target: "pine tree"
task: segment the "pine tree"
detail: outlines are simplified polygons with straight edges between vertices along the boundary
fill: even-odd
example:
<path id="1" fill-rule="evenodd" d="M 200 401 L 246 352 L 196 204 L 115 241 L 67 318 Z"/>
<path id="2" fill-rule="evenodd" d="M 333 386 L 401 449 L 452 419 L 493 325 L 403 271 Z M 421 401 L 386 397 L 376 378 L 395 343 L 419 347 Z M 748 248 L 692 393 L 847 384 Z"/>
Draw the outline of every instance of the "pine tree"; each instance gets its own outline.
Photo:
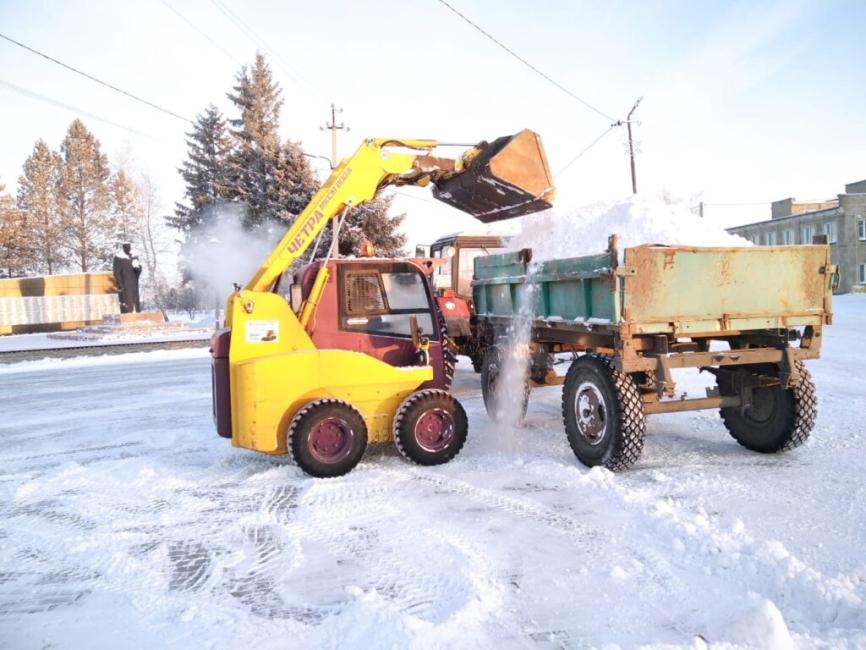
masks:
<path id="1" fill-rule="evenodd" d="M 17 203 L 26 220 L 26 245 L 29 270 L 38 273 L 56 274 L 68 264 L 70 257 L 64 219 L 63 161 L 58 153 L 50 148 L 42 139 L 35 144 L 33 151 L 24 163 L 22 173 L 18 180 Z"/>
<path id="2" fill-rule="evenodd" d="M 24 222 L 25 213 L 17 209 L 13 198 L 5 193 L 5 186 L 0 182 L 0 277 L 13 277 L 26 274 L 32 261 L 29 254 L 30 250 L 29 244 L 26 240 L 27 229 Z"/>
<path id="3" fill-rule="evenodd" d="M 202 220 L 207 211 L 203 209 L 230 197 L 228 159 L 231 149 L 231 141 L 227 132 L 227 125 L 220 112 L 212 103 L 197 118 L 192 131 L 187 134 L 187 159 L 183 163 L 179 171 L 186 185 L 184 196 L 187 203 L 175 203 L 175 215 L 166 218 L 167 224 L 188 236 L 202 224 Z"/>
<path id="4" fill-rule="evenodd" d="M 257 52 L 255 63 L 251 66 L 243 66 L 237 75 L 233 93 L 229 93 L 228 97 L 240 112 L 240 116 L 230 121 L 235 148 L 228 160 L 231 183 L 231 198 L 241 201 L 247 206 L 244 226 L 249 229 L 264 227 L 270 229 L 285 217 L 285 208 L 278 202 L 281 194 L 276 176 L 282 147 L 279 134 L 280 118 L 280 109 L 283 105 L 282 92 L 273 78 L 270 68 L 261 54 Z"/>
<path id="5" fill-rule="evenodd" d="M 308 159 L 306 158 L 300 145 L 292 142 L 287 142 L 280 149 L 276 168 L 274 173 L 276 185 L 275 199 L 281 210 L 279 217 L 284 226 L 289 224 L 306 208 L 319 185 Z"/>
<path id="6" fill-rule="evenodd" d="M 394 196 L 381 194 L 372 201 L 350 210 L 340 228 L 339 241 L 339 255 L 359 255 L 361 242 L 367 240 L 373 244 L 374 254 L 378 257 L 402 257 L 407 237 L 398 230 L 405 218 L 405 214 L 388 216 Z M 323 234 L 317 253 L 317 257 L 323 257 L 330 248 L 332 240 L 332 228 L 328 227 Z"/>
<path id="7" fill-rule="evenodd" d="M 101 152 L 100 143 L 81 121 L 76 119 L 70 126 L 61 148 L 64 165 L 63 183 L 64 189 L 64 221 L 69 238 L 69 248 L 80 271 L 85 272 L 109 265 L 117 243 L 115 239 L 116 227 L 110 208 L 110 197 L 109 184 L 110 172 L 106 156 Z"/>
<path id="8" fill-rule="evenodd" d="M 142 202 L 135 183 L 125 170 L 121 169 L 111 176 L 109 186 L 112 221 L 116 229 L 114 238 L 120 243 L 129 243 L 138 244 L 141 236 L 142 216 Z"/>

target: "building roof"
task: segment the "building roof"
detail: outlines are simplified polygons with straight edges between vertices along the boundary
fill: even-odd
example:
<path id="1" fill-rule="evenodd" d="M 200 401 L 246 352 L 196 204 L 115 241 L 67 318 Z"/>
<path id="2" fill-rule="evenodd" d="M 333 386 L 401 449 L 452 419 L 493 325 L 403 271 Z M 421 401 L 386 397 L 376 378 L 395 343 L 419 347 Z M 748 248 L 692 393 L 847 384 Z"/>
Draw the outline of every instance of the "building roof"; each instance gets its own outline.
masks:
<path id="1" fill-rule="evenodd" d="M 777 218 L 764 220 L 727 228 L 728 232 L 751 227 L 765 225 L 769 223 L 778 223 L 793 219 L 807 218 L 812 217 L 819 218 L 821 217 L 836 216 L 840 213 L 840 207 L 836 206 L 837 207 L 827 208 L 820 210 L 809 211 Z"/>

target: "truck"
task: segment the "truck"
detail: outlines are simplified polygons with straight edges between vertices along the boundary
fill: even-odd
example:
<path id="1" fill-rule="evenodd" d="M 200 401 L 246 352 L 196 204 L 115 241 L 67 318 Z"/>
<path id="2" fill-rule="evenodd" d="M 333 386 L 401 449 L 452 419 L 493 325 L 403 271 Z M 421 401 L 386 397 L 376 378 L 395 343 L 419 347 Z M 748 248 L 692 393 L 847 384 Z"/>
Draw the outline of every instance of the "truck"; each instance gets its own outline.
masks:
<path id="1" fill-rule="evenodd" d="M 523 411 L 532 388 L 562 385 L 562 415 L 567 440 L 578 461 L 619 471 L 634 466 L 643 451 L 647 415 L 710 409 L 719 410 L 723 424 L 738 443 L 755 452 L 772 453 L 795 448 L 805 442 L 813 428 L 817 412 L 817 391 L 804 362 L 820 356 L 823 327 L 832 323 L 832 294 L 839 277 L 826 245 L 727 247 L 642 245 L 618 250 L 618 238 L 612 235 L 605 253 L 533 263 L 531 249 L 479 257 L 474 260 L 473 299 L 475 312 L 473 328 L 483 355 L 481 378 L 485 406 L 492 419 L 502 418 L 503 408 L 496 385 L 511 350 L 516 321 L 525 319 L 527 335 L 517 356 L 524 387 Z M 673 371 L 694 367 L 716 378 L 703 397 L 678 396 Z M 550 360 L 561 352 L 573 355 L 566 375 L 556 374 Z"/>
<path id="2" fill-rule="evenodd" d="M 453 365 L 458 354 L 469 357 L 476 372 L 480 372 L 482 357 L 471 328 L 473 313 L 473 301 L 471 285 L 475 258 L 496 253 L 505 247 L 506 236 L 489 233 L 458 232 L 439 237 L 425 252 L 427 266 L 430 270 L 432 283 L 436 292 L 438 306 L 444 322 L 442 337 L 447 362 Z"/>

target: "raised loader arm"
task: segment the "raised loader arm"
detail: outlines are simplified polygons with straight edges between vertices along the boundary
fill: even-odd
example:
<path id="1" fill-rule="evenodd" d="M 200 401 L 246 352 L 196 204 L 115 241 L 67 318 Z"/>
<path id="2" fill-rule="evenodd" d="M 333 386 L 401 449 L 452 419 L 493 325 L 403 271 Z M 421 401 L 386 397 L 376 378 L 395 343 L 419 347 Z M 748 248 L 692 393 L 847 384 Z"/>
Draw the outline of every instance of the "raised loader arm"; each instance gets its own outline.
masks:
<path id="1" fill-rule="evenodd" d="M 387 186 L 435 184 L 434 197 L 470 213 L 484 222 L 519 216 L 550 207 L 554 191 L 540 139 L 533 131 L 525 130 L 516 135 L 497 139 L 491 143 L 483 142 L 471 148 L 455 159 L 433 157 L 428 153 L 439 144 L 434 140 L 373 139 L 365 140 L 354 155 L 339 164 L 245 287 L 246 291 L 268 291 L 278 277 L 305 253 L 329 220 L 341 214 L 345 208 L 357 206 L 372 200 L 380 189 Z M 407 149 L 421 151 L 425 153 L 406 153 Z"/>

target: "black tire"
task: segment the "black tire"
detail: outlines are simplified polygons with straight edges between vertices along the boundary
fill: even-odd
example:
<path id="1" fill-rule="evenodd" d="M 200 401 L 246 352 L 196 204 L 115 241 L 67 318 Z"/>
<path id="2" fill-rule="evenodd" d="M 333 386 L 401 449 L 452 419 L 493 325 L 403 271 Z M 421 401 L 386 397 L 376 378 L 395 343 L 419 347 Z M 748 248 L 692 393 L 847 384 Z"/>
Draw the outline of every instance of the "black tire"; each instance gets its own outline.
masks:
<path id="1" fill-rule="evenodd" d="M 481 373 L 483 365 L 484 354 L 480 352 L 475 352 L 469 356 L 470 358 L 474 372 L 477 373 Z"/>
<path id="2" fill-rule="evenodd" d="M 394 420 L 393 429 L 395 443 L 399 452 L 406 458 L 420 465 L 436 465 L 446 463 L 456 456 L 465 443 L 468 431 L 468 418 L 461 404 L 447 392 L 436 389 L 427 389 L 411 394 L 401 405 Z"/>
<path id="3" fill-rule="evenodd" d="M 345 474 L 355 467 L 362 457 L 367 445 L 367 429 L 365 421 L 358 411 L 347 403 L 336 399 L 321 399 L 309 403 L 298 411 L 290 423 L 287 436 L 291 455 L 296 464 L 309 475 L 320 478 L 338 477 Z"/>
<path id="4" fill-rule="evenodd" d="M 498 423 L 502 422 L 504 415 L 497 393 L 496 386 L 503 362 L 503 353 L 500 347 L 496 346 L 486 348 L 481 366 L 481 376 L 482 396 L 487 414 L 493 421 Z M 528 405 L 529 391 L 528 381 L 524 387 L 523 398 L 520 407 L 518 422 L 522 422 L 525 417 Z"/>
<path id="5" fill-rule="evenodd" d="M 744 412 L 736 407 L 720 409 L 722 420 L 733 438 L 741 445 L 753 451 L 764 453 L 774 453 L 793 449 L 803 444 L 811 434 L 817 415 L 817 399 L 816 388 L 809 372 L 799 360 L 796 367 L 801 379 L 797 385 L 786 389 L 779 386 L 753 389 L 752 408 Z M 778 375 L 778 367 L 766 374 Z"/>
<path id="6" fill-rule="evenodd" d="M 589 467 L 600 465 L 614 471 L 624 470 L 632 466 L 639 458 L 643 449 L 646 427 L 646 421 L 640 394 L 631 377 L 615 369 L 609 356 L 591 353 L 574 360 L 567 373 L 563 388 L 562 409 L 567 438 L 576 458 Z"/>
<path id="7" fill-rule="evenodd" d="M 439 330 L 444 370 L 444 386 L 445 390 L 449 390 L 453 382 L 457 360 L 457 346 L 452 338 L 448 336 L 447 323 L 440 307 L 438 300 L 434 300 L 436 314 L 439 324 Z"/>

